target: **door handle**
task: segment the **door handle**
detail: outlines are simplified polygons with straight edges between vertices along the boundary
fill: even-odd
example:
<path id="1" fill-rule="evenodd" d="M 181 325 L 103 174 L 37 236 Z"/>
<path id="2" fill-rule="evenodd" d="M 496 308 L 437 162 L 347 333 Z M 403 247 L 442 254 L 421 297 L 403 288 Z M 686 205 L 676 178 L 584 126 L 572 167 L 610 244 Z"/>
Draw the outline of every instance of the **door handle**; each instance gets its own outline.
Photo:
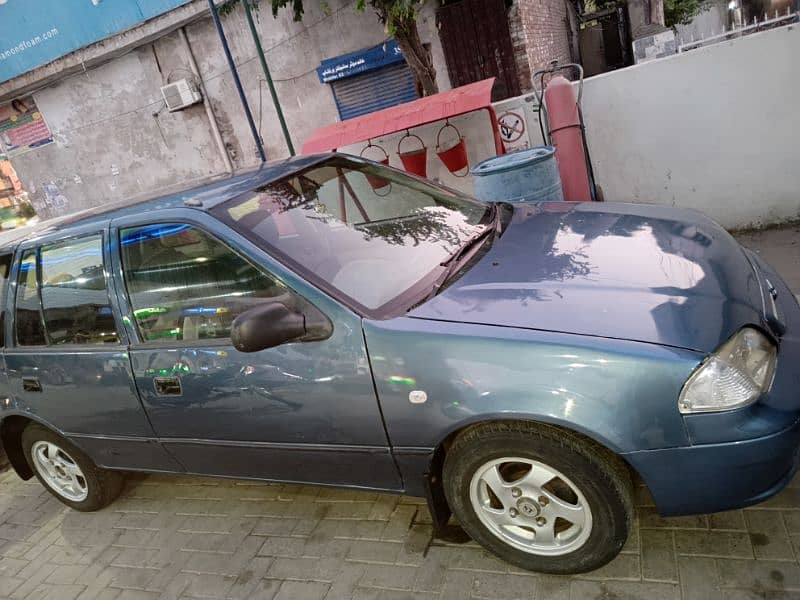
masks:
<path id="1" fill-rule="evenodd" d="M 157 395 L 166 396 L 177 396 L 182 395 L 182 390 L 180 380 L 178 377 L 156 377 L 154 380 L 154 386 Z"/>
<path id="2" fill-rule="evenodd" d="M 23 390 L 30 392 L 42 392 L 42 387 L 38 377 L 32 377 L 22 377 Z"/>

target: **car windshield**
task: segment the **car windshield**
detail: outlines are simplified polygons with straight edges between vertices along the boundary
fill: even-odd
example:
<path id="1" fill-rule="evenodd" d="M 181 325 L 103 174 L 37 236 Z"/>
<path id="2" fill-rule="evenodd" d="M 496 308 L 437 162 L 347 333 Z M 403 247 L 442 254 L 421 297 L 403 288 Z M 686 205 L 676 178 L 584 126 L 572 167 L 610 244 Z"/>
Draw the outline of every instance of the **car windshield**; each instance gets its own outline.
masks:
<path id="1" fill-rule="evenodd" d="M 487 205 L 425 183 L 396 171 L 341 157 L 336 157 L 263 187 L 248 195 L 223 203 L 214 210 L 215 214 L 292 266 L 299 267 L 314 282 L 335 295 L 343 295 L 365 312 L 376 315 L 405 302 L 406 309 L 415 301 L 418 292 L 422 298 L 442 269 L 441 265 L 471 239 L 486 229 L 492 213 Z"/>

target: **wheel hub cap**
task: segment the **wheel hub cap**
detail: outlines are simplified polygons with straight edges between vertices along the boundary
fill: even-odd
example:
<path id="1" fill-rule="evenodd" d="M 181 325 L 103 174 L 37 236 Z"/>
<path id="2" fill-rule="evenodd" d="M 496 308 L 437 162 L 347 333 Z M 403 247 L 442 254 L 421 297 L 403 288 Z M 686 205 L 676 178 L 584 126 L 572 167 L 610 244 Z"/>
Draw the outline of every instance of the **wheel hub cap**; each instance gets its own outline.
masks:
<path id="1" fill-rule="evenodd" d="M 473 510 L 480 521 L 492 534 L 511 546 L 532 554 L 550 556 L 556 556 L 575 551 L 585 543 L 592 531 L 592 514 L 587 501 L 580 489 L 563 473 L 551 466 L 531 459 L 519 457 L 509 457 L 489 461 L 476 470 L 470 482 L 470 498 Z"/>
<path id="2" fill-rule="evenodd" d="M 517 508 L 519 513 L 527 517 L 536 518 L 540 513 L 540 508 L 538 503 L 533 500 L 529 498 L 522 498 L 517 501 Z"/>

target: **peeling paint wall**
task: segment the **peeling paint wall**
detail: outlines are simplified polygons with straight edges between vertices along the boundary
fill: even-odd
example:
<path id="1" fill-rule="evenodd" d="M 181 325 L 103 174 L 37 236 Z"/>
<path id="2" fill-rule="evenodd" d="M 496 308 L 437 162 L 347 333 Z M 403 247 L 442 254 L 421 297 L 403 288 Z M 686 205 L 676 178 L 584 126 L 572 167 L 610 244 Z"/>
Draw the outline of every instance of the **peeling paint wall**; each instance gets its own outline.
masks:
<path id="1" fill-rule="evenodd" d="M 55 138 L 55 143 L 12 158 L 13 163 L 34 204 L 43 216 L 53 216 L 137 196 L 180 182 L 191 183 L 225 171 L 225 163 L 213 137 L 210 123 L 202 103 L 172 114 L 165 109 L 159 87 L 180 78 L 191 78 L 189 55 L 178 31 L 174 31 L 96 67 L 68 76 L 33 93 L 36 102 Z M 288 9 L 275 20 L 266 4 L 255 13 L 262 43 L 296 149 L 318 127 L 339 120 L 330 86 L 320 83 L 315 70 L 322 60 L 381 43 L 387 35 L 372 11 L 356 12 L 354 0 L 333 0 L 324 11 L 318 3 L 307 3 L 304 22 L 295 24 Z M 201 16 L 184 27 L 208 95 L 205 101 L 210 103 L 228 154 L 236 169 L 259 164 L 254 144 L 211 18 Z M 241 6 L 222 18 L 230 46 L 270 160 L 289 156 Z M 423 42 L 430 43 L 442 91 L 451 88 L 435 24 L 433 5 L 425 7 L 418 22 Z M 200 14 L 199 0 L 182 9 L 186 14 Z M 119 37 L 118 44 L 130 44 L 135 30 Z M 103 42 L 110 54 L 117 50 L 114 39 Z M 95 59 L 98 51 L 94 46 L 84 51 Z M 21 78 L 27 89 L 33 77 L 29 74 Z M 142 27 L 152 37 L 153 22 Z M 169 15 L 163 21 L 173 26 L 176 17 Z M 62 61 L 74 61 L 72 54 Z M 1 91 L 8 95 L 7 84 Z"/>
<path id="2" fill-rule="evenodd" d="M 34 93 L 34 97 L 54 136 L 55 143 L 15 157 L 13 163 L 37 210 L 46 216 L 91 207 L 132 196 L 178 181 L 206 177 L 223 169 L 223 162 L 213 143 L 203 107 L 199 104 L 181 112 L 169 113 L 164 109 L 160 89 L 171 69 L 186 64 L 186 58 L 176 32 L 150 45 L 144 46 L 111 62 Z M 66 206 L 49 207 L 41 185 L 53 182 L 67 200 Z"/>

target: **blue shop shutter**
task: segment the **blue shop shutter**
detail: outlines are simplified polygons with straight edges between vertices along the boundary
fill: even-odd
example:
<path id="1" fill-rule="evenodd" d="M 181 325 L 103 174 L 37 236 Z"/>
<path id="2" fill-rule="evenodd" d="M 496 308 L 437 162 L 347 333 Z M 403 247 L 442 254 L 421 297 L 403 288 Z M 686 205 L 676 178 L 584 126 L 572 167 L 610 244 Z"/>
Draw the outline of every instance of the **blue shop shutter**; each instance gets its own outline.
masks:
<path id="1" fill-rule="evenodd" d="M 412 72 L 404 61 L 361 74 L 336 80 L 331 83 L 338 111 L 342 121 L 417 99 L 417 95 Z"/>

